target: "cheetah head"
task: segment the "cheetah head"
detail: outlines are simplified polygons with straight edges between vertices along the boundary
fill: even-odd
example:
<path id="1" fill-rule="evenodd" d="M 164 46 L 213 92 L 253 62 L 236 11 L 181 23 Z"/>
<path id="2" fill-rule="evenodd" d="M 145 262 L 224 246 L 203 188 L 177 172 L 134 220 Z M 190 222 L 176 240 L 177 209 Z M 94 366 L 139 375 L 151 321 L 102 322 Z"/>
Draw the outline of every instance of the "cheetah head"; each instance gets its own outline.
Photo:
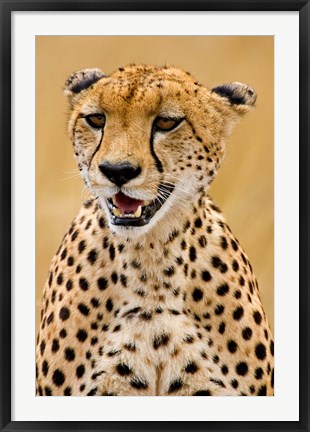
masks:
<path id="1" fill-rule="evenodd" d="M 78 166 L 84 181 L 107 215 L 111 228 L 118 233 L 133 232 L 137 235 L 151 229 L 166 215 L 173 213 L 177 215 L 187 207 L 192 205 L 201 192 L 212 182 L 223 159 L 226 140 L 236 120 L 255 103 L 256 95 L 253 89 L 244 84 L 236 82 L 219 86 L 210 90 L 200 84 L 188 73 L 176 68 L 167 66 L 161 67 L 138 65 L 131 65 L 106 76 L 98 69 L 87 69 L 71 74 L 65 85 L 65 93 L 68 97 L 70 105 L 69 132 Z"/>

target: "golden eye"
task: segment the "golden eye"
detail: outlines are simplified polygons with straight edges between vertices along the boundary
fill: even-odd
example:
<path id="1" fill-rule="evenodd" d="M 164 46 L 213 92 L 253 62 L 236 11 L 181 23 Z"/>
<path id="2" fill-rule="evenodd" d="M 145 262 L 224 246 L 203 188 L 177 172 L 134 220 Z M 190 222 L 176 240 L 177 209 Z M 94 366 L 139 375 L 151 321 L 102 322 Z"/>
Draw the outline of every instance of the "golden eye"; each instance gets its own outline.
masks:
<path id="1" fill-rule="evenodd" d="M 169 131 L 173 129 L 180 124 L 180 122 L 184 119 L 180 119 L 162 118 L 157 118 L 154 123 L 156 129 L 160 131 Z"/>
<path id="2" fill-rule="evenodd" d="M 104 127 L 105 123 L 105 116 L 102 114 L 92 114 L 85 117 L 86 122 L 92 127 L 98 129 L 100 129 Z"/>

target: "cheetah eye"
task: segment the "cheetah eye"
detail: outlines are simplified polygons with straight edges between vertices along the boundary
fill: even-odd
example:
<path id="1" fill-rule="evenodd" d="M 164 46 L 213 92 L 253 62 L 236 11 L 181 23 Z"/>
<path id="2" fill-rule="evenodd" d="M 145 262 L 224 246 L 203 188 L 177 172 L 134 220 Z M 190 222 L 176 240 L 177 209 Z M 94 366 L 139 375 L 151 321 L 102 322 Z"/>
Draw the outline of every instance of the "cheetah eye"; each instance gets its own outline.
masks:
<path id="1" fill-rule="evenodd" d="M 183 118 L 177 119 L 169 118 L 159 117 L 157 118 L 156 118 L 154 122 L 155 130 L 164 132 L 169 131 L 177 127 L 183 120 Z"/>
<path id="2" fill-rule="evenodd" d="M 105 115 L 103 114 L 93 114 L 85 116 L 85 118 L 86 122 L 92 127 L 96 129 L 100 129 L 104 127 L 105 123 Z"/>

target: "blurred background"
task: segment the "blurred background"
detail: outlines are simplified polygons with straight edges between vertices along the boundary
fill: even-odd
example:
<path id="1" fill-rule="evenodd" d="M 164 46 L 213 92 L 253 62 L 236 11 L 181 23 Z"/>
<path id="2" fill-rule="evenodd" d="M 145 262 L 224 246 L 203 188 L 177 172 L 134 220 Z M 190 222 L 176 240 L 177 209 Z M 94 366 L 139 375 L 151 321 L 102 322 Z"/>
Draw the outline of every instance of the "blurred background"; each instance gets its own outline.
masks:
<path id="1" fill-rule="evenodd" d="M 66 134 L 67 104 L 62 92 L 65 79 L 74 71 L 85 68 L 100 67 L 107 75 L 119 67 L 131 63 L 170 64 L 188 70 L 201 82 L 210 88 L 220 84 L 235 81 L 245 82 L 255 88 L 258 94 L 256 109 L 246 115 L 237 126 L 227 146 L 226 158 L 210 190 L 210 194 L 226 216 L 229 226 L 244 248 L 254 268 L 259 284 L 263 303 L 273 331 L 274 305 L 274 226 L 273 182 L 274 170 L 273 123 L 274 113 L 274 42 L 273 37 L 257 36 L 93 36 L 36 36 L 36 312 L 36 320 L 38 328 L 42 291 L 51 261 L 71 221 L 75 216 L 85 195 L 82 180 L 78 177 L 70 142 Z"/>

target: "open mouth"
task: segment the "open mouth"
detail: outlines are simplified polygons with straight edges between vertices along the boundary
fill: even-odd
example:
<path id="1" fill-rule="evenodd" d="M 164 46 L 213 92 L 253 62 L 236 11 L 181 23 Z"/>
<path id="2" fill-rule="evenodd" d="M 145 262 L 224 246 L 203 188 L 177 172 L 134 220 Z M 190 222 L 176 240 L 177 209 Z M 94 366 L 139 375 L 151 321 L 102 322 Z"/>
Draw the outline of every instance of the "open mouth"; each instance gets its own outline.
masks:
<path id="1" fill-rule="evenodd" d="M 165 193 L 164 198 L 163 196 L 157 197 L 151 201 L 144 201 L 135 199 L 128 196 L 121 192 L 119 192 L 111 198 L 107 199 L 108 208 L 110 212 L 112 224 L 124 226 L 142 226 L 146 225 L 167 200 L 174 188 L 174 185 L 163 185 L 162 183 L 161 188 L 164 187 Z"/>

